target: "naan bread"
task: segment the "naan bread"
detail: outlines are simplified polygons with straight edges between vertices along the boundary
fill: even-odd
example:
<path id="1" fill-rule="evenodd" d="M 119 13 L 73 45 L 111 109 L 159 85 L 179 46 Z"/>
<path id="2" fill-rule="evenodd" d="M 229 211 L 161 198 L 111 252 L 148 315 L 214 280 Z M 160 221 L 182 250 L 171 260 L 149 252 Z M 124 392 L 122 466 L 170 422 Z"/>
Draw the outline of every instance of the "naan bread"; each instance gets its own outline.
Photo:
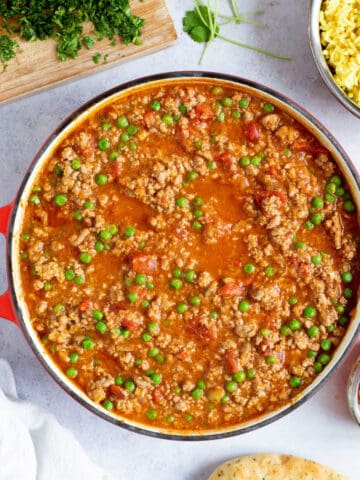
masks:
<path id="1" fill-rule="evenodd" d="M 342 475 L 327 467 L 310 460 L 288 455 L 270 454 L 258 454 L 260 455 L 244 456 L 231 460 L 221 465 L 209 478 L 209 480 L 350 480 Z"/>

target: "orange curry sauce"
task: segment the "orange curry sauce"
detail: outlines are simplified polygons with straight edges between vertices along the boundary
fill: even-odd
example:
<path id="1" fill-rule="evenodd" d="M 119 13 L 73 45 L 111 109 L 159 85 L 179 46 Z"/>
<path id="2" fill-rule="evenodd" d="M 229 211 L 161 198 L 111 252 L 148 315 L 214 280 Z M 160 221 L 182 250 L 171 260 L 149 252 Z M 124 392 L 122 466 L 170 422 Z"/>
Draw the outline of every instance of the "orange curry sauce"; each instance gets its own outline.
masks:
<path id="1" fill-rule="evenodd" d="M 59 368 L 95 402 L 123 418 L 174 430 L 200 431 L 238 424 L 286 405 L 318 376 L 343 337 L 356 294 L 359 278 L 356 268 L 356 253 L 359 231 L 354 203 L 344 180 L 329 154 L 309 132 L 275 106 L 250 95 L 234 85 L 191 80 L 146 87 L 122 97 L 91 114 L 62 141 L 48 159 L 35 182 L 26 207 L 19 254 L 23 287 L 32 323 Z"/>

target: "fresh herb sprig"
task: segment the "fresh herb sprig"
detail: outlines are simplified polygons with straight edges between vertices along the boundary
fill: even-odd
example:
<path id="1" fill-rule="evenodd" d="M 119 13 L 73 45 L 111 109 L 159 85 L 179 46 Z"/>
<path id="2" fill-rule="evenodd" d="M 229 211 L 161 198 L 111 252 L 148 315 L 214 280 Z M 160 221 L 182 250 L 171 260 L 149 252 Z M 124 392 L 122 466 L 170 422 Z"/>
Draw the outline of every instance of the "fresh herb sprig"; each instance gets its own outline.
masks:
<path id="1" fill-rule="evenodd" d="M 8 36 L 14 34 L 27 41 L 41 40 L 53 37 L 57 43 L 56 51 L 59 60 L 65 60 L 69 58 L 75 58 L 84 44 L 86 48 L 92 48 L 94 37 L 83 34 L 83 23 L 90 22 L 93 26 L 93 32 L 99 40 L 107 38 L 113 42 L 118 36 L 125 45 L 132 43 L 139 44 L 143 26 L 144 20 L 132 14 L 129 5 L 129 0 L 69 0 L 65 2 L 61 0 L 41 0 L 24 2 L 23 0 L 0 1 L 0 14 L 1 26 L 8 34 L 1 36 L 0 51 L 0 62 L 4 63 L 15 56 L 15 42 Z"/>
<path id="2" fill-rule="evenodd" d="M 249 20 L 249 16 L 264 13 L 261 11 L 257 11 L 240 14 L 236 0 L 231 0 L 230 3 L 233 15 L 226 15 L 219 13 L 219 4 L 218 0 L 214 0 L 212 6 L 210 0 L 206 0 L 206 5 L 199 0 L 194 0 L 194 9 L 186 12 L 183 21 L 183 30 L 195 41 L 199 43 L 206 43 L 200 59 L 200 64 L 202 63 L 211 44 L 217 37 L 229 43 L 248 49 L 279 59 L 290 60 L 290 57 L 281 55 L 253 46 L 242 43 L 227 37 L 221 34 L 221 27 L 230 23 L 240 24 L 247 23 L 260 27 L 264 27 L 267 25 Z M 224 19 L 223 23 L 218 19 Z"/>

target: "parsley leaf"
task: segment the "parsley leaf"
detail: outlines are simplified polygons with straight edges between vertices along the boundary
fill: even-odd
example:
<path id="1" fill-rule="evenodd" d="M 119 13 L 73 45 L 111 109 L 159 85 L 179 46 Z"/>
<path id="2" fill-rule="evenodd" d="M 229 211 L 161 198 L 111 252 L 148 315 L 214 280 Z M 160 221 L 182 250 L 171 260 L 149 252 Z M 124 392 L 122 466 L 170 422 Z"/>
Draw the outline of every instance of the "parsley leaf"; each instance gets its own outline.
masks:
<path id="1" fill-rule="evenodd" d="M 0 61 L 3 65 L 3 69 L 4 71 L 7 67 L 7 66 L 6 62 L 10 60 L 16 56 L 15 49 L 18 45 L 16 42 L 11 40 L 8 35 L 1 35 L 0 38 Z"/>
<path id="2" fill-rule="evenodd" d="M 199 0 L 194 0 L 194 9 L 186 12 L 183 21 L 183 31 L 189 35 L 195 42 L 206 44 L 199 63 L 201 64 L 203 60 L 211 42 L 217 37 L 229 43 L 280 59 L 291 59 L 288 57 L 282 56 L 259 48 L 247 45 L 226 37 L 220 34 L 220 27 L 230 23 L 240 24 L 247 23 L 264 28 L 265 25 L 257 22 L 250 21 L 247 16 L 262 13 L 261 11 L 257 11 L 250 13 L 240 15 L 236 0 L 231 0 L 231 7 L 233 15 L 223 15 L 218 12 L 218 0 L 214 0 L 212 8 L 210 0 L 206 0 L 206 6 Z M 225 21 L 222 23 L 217 22 L 219 17 Z"/>

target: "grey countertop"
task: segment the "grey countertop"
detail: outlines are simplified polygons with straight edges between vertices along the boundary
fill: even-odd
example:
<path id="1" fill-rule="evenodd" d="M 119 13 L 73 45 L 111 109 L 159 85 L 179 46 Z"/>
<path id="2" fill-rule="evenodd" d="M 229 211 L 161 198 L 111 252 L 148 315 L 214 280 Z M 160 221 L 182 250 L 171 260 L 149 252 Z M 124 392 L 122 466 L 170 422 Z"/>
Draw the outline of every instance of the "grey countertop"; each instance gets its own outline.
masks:
<path id="1" fill-rule="evenodd" d="M 198 61 L 202 47 L 193 43 L 181 30 L 181 18 L 186 9 L 193 4 L 190 0 L 168 0 L 168 5 L 179 35 L 178 43 L 171 48 L 99 73 L 5 105 L 0 106 L 0 204 L 5 204 L 12 199 L 31 160 L 44 141 L 60 121 L 85 101 L 109 88 L 131 79 L 148 74 L 174 70 L 204 69 L 235 74 L 262 83 L 279 91 L 295 100 L 317 117 L 336 137 L 356 164 L 360 167 L 360 121 L 345 110 L 331 95 L 321 80 L 312 59 L 308 41 L 306 20 L 307 0 L 251 0 L 239 2 L 243 11 L 259 8 L 265 11 L 262 18 L 270 27 L 261 29 L 246 25 L 229 29 L 229 35 L 242 41 L 290 55 L 292 61 L 280 61 L 218 41 L 211 47 L 204 65 L 199 68 Z M 120 479 L 204 480 L 219 463 L 234 456 L 258 452 L 281 452 L 305 456 L 332 466 L 355 480 L 359 477 L 360 465 L 360 430 L 350 418 L 346 405 L 345 384 L 350 364 L 357 351 L 350 353 L 339 369 L 316 395 L 293 413 L 262 429 L 242 436 L 209 442 L 186 443 L 154 439 L 125 431 L 103 421 L 80 406 L 64 393 L 47 374 L 38 362 L 16 326 L 0 319 L 0 356 L 8 360 L 14 370 L 20 397 L 35 402 L 55 414 L 59 421 L 73 432 L 93 459 Z M 4 257 L 4 239 L 0 237 L 0 291 L 5 289 Z"/>

